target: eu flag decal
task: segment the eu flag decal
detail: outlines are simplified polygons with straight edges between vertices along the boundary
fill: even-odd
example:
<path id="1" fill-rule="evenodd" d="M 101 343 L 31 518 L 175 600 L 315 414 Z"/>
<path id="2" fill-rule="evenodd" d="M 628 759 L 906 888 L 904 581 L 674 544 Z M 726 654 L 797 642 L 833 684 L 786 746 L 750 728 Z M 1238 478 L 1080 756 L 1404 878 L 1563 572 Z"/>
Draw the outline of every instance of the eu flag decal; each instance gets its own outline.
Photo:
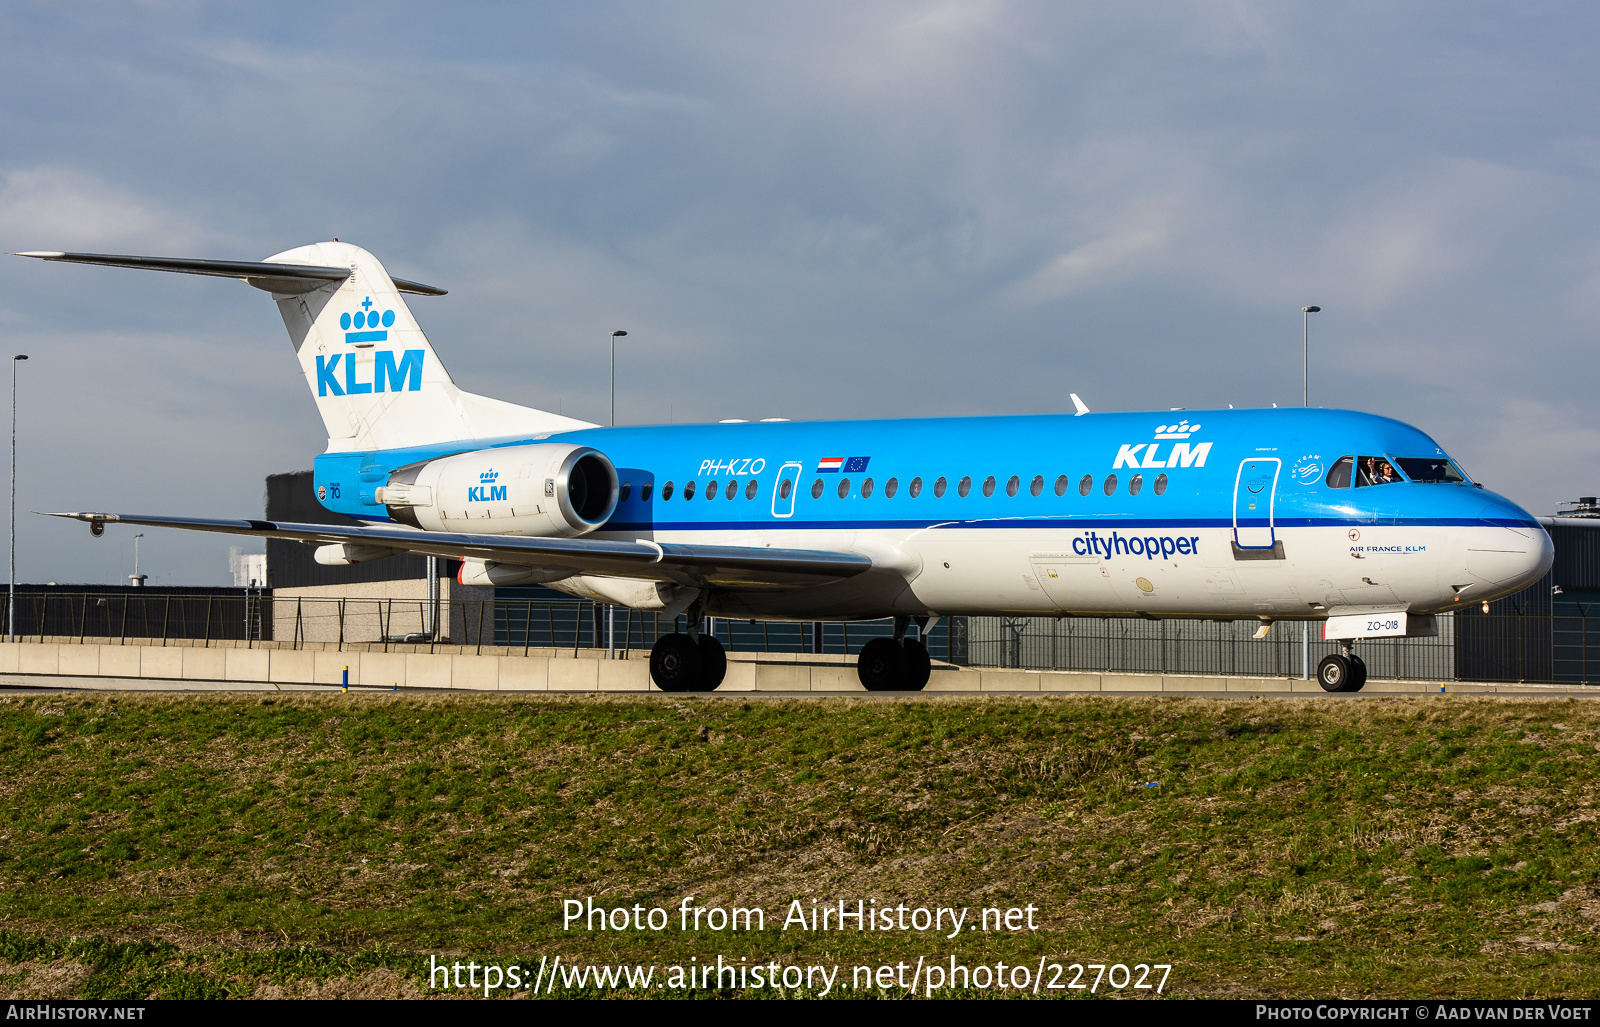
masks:
<path id="1" fill-rule="evenodd" d="M 846 460 L 843 468 L 845 473 L 864 473 L 867 469 L 870 457 L 866 456 L 851 457 Z"/>

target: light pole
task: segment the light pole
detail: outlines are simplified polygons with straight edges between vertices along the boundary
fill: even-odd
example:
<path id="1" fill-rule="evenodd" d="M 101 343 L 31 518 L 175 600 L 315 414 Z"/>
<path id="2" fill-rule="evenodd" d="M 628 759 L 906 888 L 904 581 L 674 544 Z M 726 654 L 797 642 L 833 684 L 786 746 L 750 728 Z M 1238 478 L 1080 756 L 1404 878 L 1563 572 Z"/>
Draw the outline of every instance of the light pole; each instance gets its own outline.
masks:
<path id="1" fill-rule="evenodd" d="M 610 332 L 611 344 L 611 370 L 610 393 L 610 426 L 616 426 L 615 385 L 615 346 L 617 337 L 626 337 L 628 333 L 624 330 L 618 330 Z"/>
<path id="2" fill-rule="evenodd" d="M 615 354 L 616 338 L 628 336 L 625 330 L 610 331 L 611 351 L 610 407 L 610 426 L 616 426 L 615 384 Z M 607 610 L 607 627 L 608 659 L 615 659 L 614 620 L 614 606 L 608 603 Z"/>
<path id="3" fill-rule="evenodd" d="M 1320 306 L 1310 305 L 1302 308 L 1303 318 L 1303 352 L 1304 356 L 1303 371 L 1304 406 L 1309 408 L 1309 314 L 1321 311 Z M 1309 680 L 1309 622 L 1302 622 L 1302 679 Z"/>
<path id="4" fill-rule="evenodd" d="M 1302 308 L 1304 322 L 1303 339 L 1304 355 L 1303 372 L 1304 394 L 1304 406 L 1309 407 L 1309 314 L 1322 311 L 1320 306 L 1312 305 Z"/>
<path id="5" fill-rule="evenodd" d="M 133 574 L 129 576 L 130 583 L 132 587 L 142 587 L 147 577 L 139 574 L 139 554 L 140 544 L 139 540 L 143 537 L 142 533 L 138 533 L 133 536 L 135 547 L 135 555 L 134 570 Z"/>
<path id="6" fill-rule="evenodd" d="M 17 369 L 19 362 L 29 359 L 27 355 L 19 354 L 13 356 L 13 381 L 11 409 L 12 418 L 11 433 L 10 545 L 10 566 L 8 600 L 8 640 L 12 642 L 16 641 L 15 616 L 15 586 L 16 580 L 15 557 L 16 530 L 15 526 L 16 458 Z"/>

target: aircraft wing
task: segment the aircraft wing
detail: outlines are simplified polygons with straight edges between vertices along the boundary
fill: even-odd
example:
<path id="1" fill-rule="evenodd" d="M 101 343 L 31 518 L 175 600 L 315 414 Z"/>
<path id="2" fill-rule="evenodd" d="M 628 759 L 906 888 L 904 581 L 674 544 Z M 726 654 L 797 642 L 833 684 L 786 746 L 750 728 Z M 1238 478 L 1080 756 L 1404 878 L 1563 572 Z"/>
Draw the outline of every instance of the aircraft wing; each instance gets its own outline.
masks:
<path id="1" fill-rule="evenodd" d="M 90 522 L 92 529 L 108 523 L 164 527 L 293 540 L 316 545 L 343 544 L 392 548 L 398 551 L 456 559 L 474 559 L 546 569 L 556 578 L 581 574 L 667 581 L 690 586 L 743 590 L 804 587 L 844 579 L 871 569 L 872 559 L 858 554 L 822 551 L 570 538 L 553 538 L 422 531 L 402 526 L 344 526 L 259 520 L 233 520 L 120 514 L 104 512 L 69 512 L 48 515 Z"/>

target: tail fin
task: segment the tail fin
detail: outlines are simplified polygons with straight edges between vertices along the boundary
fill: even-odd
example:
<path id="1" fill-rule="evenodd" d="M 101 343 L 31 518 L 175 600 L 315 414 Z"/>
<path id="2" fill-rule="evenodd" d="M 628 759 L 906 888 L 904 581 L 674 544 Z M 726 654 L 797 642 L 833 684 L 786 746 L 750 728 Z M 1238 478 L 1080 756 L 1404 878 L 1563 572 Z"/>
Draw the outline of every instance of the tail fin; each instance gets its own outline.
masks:
<path id="1" fill-rule="evenodd" d="M 589 427 L 589 423 L 468 393 L 456 387 L 401 297 L 399 289 L 375 257 L 355 245 L 326 241 L 267 257 L 267 263 L 350 267 L 350 277 L 299 293 L 273 293 L 329 435 L 329 452 L 394 448 Z"/>
<path id="2" fill-rule="evenodd" d="M 332 241 L 296 248 L 258 262 L 247 262 L 43 251 L 18 254 L 42 259 L 238 278 L 273 293 L 329 436 L 329 453 L 396 448 L 594 427 L 591 423 L 464 392 L 456 387 L 400 296 L 401 292 L 442 296 L 443 290 L 390 277 L 374 256 L 354 245 Z"/>

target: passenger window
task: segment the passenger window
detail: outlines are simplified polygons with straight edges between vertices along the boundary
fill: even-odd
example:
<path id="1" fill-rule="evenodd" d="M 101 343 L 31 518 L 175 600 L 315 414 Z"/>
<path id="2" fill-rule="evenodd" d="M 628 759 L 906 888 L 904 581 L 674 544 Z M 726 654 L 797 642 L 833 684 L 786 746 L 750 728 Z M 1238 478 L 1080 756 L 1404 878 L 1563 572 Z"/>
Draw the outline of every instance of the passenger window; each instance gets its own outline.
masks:
<path id="1" fill-rule="evenodd" d="M 1032 481 L 1030 487 L 1030 492 L 1033 497 L 1039 497 L 1042 493 L 1044 485 L 1044 480 L 1043 476 L 1035 476 Z"/>
<path id="2" fill-rule="evenodd" d="M 1019 490 L 1020 484 L 1020 480 L 1018 476 L 1012 476 L 1007 483 L 1006 490 L 1008 497 L 1015 497 Z"/>
<path id="3" fill-rule="evenodd" d="M 1054 491 L 1056 496 L 1060 497 L 1065 495 L 1070 485 L 1068 476 L 1064 475 L 1060 475 L 1056 481 Z"/>
<path id="4" fill-rule="evenodd" d="M 707 500 L 712 500 L 717 497 L 719 489 L 719 483 L 712 479 L 707 485 L 705 496 Z"/>
<path id="5" fill-rule="evenodd" d="M 746 486 L 745 495 L 747 500 L 754 499 L 758 492 L 758 483 L 755 479 L 751 479 Z"/>
<path id="6" fill-rule="evenodd" d="M 664 501 L 670 500 L 674 491 L 674 484 L 670 480 L 663 485 L 660 498 Z"/>
<path id="7" fill-rule="evenodd" d="M 786 478 L 781 481 L 779 489 L 779 498 L 784 501 L 788 500 L 792 492 L 793 486 L 793 480 Z"/>
<path id="8" fill-rule="evenodd" d="M 1386 458 L 1380 457 L 1364 456 L 1358 458 L 1356 483 L 1357 487 L 1394 483 L 1402 480 L 1398 473 Z"/>
<path id="9" fill-rule="evenodd" d="M 1089 495 L 1093 487 L 1093 476 L 1086 474 L 1081 479 L 1079 483 L 1079 489 L 1080 495 L 1085 496 Z"/>
<path id="10" fill-rule="evenodd" d="M 1326 483 L 1329 488 L 1338 489 L 1350 488 L 1351 484 L 1353 457 L 1349 456 L 1343 456 L 1333 464 L 1326 476 Z"/>
<path id="11" fill-rule="evenodd" d="M 840 479 L 837 491 L 838 496 L 842 499 L 847 497 L 850 491 L 850 480 L 847 478 Z"/>
<path id="12" fill-rule="evenodd" d="M 692 480 L 685 484 L 682 495 L 685 500 L 690 500 L 694 498 L 696 487 L 696 481 Z"/>
<path id="13" fill-rule="evenodd" d="M 896 495 L 898 484 L 896 478 L 891 477 L 885 484 L 885 498 L 892 498 Z"/>
<path id="14" fill-rule="evenodd" d="M 942 476 L 936 480 L 934 487 L 934 494 L 936 498 L 941 498 L 945 493 L 947 485 L 946 478 Z"/>
<path id="15" fill-rule="evenodd" d="M 969 494 L 971 486 L 971 476 L 963 476 L 958 485 L 958 496 L 964 498 Z"/>
<path id="16" fill-rule="evenodd" d="M 642 484 L 640 492 L 640 502 L 649 502 L 651 498 L 652 488 L 652 483 L 648 481 Z"/>
<path id="17" fill-rule="evenodd" d="M 1168 482 L 1167 474 L 1163 473 L 1158 475 L 1153 485 L 1154 491 L 1157 496 L 1163 495 L 1167 488 Z"/>
<path id="18" fill-rule="evenodd" d="M 1130 496 L 1136 496 L 1142 491 L 1142 475 L 1136 474 L 1129 480 L 1128 492 Z"/>
<path id="19" fill-rule="evenodd" d="M 631 482 L 623 482 L 619 490 L 618 503 L 625 502 L 629 499 L 631 488 Z"/>
<path id="20" fill-rule="evenodd" d="M 984 497 L 989 497 L 993 495 L 995 489 L 996 481 L 995 476 L 988 476 L 984 481 L 982 489 Z"/>
<path id="21" fill-rule="evenodd" d="M 1110 496 L 1115 494 L 1118 483 L 1118 478 L 1116 474 L 1112 474 L 1107 476 L 1104 481 L 1103 490 L 1105 495 Z"/>
<path id="22" fill-rule="evenodd" d="M 738 489 L 738 485 L 736 480 L 732 480 L 727 483 L 725 491 L 725 498 L 731 500 L 737 497 Z"/>
<path id="23" fill-rule="evenodd" d="M 819 478 L 815 480 L 811 490 L 812 499 L 820 499 L 824 489 L 824 484 L 822 479 Z"/>
<path id="24" fill-rule="evenodd" d="M 874 490 L 874 483 L 872 478 L 868 478 L 863 481 L 861 488 L 861 494 L 862 498 L 869 498 L 872 494 Z"/>
<path id="25" fill-rule="evenodd" d="M 922 490 L 922 479 L 919 477 L 914 477 L 909 487 L 909 494 L 911 498 L 915 498 L 919 497 Z"/>

